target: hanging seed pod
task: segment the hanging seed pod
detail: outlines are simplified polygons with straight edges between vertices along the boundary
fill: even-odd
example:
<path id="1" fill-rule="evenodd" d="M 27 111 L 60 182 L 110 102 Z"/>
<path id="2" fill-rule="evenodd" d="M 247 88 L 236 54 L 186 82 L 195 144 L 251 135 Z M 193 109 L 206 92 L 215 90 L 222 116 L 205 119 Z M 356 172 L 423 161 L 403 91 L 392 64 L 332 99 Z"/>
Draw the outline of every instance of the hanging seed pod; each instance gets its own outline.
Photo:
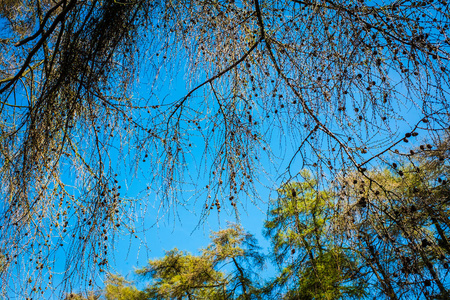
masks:
<path id="1" fill-rule="evenodd" d="M 365 197 L 361 197 L 358 203 L 359 206 L 363 208 L 364 208 L 368 205 L 367 204 Z"/>

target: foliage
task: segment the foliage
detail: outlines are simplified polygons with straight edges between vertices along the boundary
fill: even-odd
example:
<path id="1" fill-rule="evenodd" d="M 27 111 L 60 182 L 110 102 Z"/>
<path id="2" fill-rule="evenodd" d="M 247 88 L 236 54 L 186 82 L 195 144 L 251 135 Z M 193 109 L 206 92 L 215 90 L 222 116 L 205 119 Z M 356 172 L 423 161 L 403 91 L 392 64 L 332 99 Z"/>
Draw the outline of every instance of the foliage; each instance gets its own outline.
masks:
<path id="1" fill-rule="evenodd" d="M 265 224 L 266 236 L 270 238 L 273 246 L 272 255 L 280 270 L 279 275 L 272 281 L 270 288 L 287 299 L 339 299 L 373 297 L 385 297 L 391 299 L 409 299 L 413 298 L 444 299 L 449 298 L 449 239 L 450 235 L 449 208 L 449 135 L 445 132 L 435 148 L 429 144 L 421 145 L 399 157 L 392 155 L 391 168 L 375 168 L 371 170 L 345 172 L 336 177 L 331 189 L 324 191 L 319 189 L 315 178 L 307 171 L 301 172 L 304 181 L 286 184 L 279 189 L 279 197 L 271 203 L 268 219 Z"/>
<path id="2" fill-rule="evenodd" d="M 176 249 L 167 252 L 164 258 L 150 261 L 148 267 L 135 272 L 144 276 L 150 276 L 154 281 L 146 290 L 149 294 L 151 299 L 183 298 L 192 299 L 254 299 L 257 293 L 258 284 L 256 278 L 258 278 L 258 271 L 263 267 L 264 259 L 258 251 L 258 247 L 255 239 L 238 225 L 231 225 L 226 229 L 212 233 L 212 243 L 198 256 L 194 256 L 181 252 Z M 231 271 L 218 271 L 226 265 L 230 265 Z"/>
<path id="3" fill-rule="evenodd" d="M 352 251 L 346 248 L 338 236 L 334 236 L 331 228 L 335 218 L 334 211 L 333 195 L 328 192 L 318 190 L 317 180 L 312 177 L 310 172 L 304 171 L 302 175 L 304 181 L 284 185 L 279 191 L 279 197 L 271 202 L 268 218 L 265 224 L 266 236 L 271 239 L 273 249 L 271 253 L 281 272 L 271 285 L 274 290 L 280 290 L 283 299 L 344 299 L 359 298 L 365 295 L 366 286 L 362 276 L 355 276 L 358 270 L 356 257 Z"/>
<path id="4" fill-rule="evenodd" d="M 144 300 L 149 298 L 146 292 L 140 291 L 135 287 L 133 286 L 131 282 L 126 281 L 123 277 L 115 275 L 109 274 L 105 283 L 105 298 L 108 300 Z"/>
<path id="5" fill-rule="evenodd" d="M 159 260 L 150 261 L 147 269 L 137 271 L 138 274 L 144 274 L 155 279 L 155 283 L 147 289 L 151 298 L 158 299 L 169 299 L 173 298 L 180 299 L 184 297 L 193 298 L 201 297 L 202 299 L 215 298 L 221 298 L 221 295 L 225 293 L 224 289 L 223 274 L 213 269 L 212 262 L 202 257 L 198 257 L 186 254 L 175 249 L 166 253 L 163 259 Z"/>
<path id="6" fill-rule="evenodd" d="M 449 255 L 448 246 L 450 224 L 448 219 L 449 211 L 448 196 L 450 191 L 447 181 L 449 168 L 448 163 L 448 134 L 435 150 L 429 145 L 423 145 L 393 162 L 391 168 L 374 170 L 361 174 L 356 173 L 343 175 L 338 186 L 340 203 L 335 234 L 345 236 L 345 244 L 357 251 L 361 261 L 361 271 L 372 274 L 372 278 L 369 282 L 372 289 L 392 299 L 429 298 L 444 299 L 449 297 L 448 266 Z"/>
<path id="7" fill-rule="evenodd" d="M 64 300 L 97 300 L 101 299 L 99 293 L 89 292 L 85 296 L 81 293 L 77 294 L 78 293 L 71 293 L 65 296 Z"/>
<path id="8" fill-rule="evenodd" d="M 148 182 L 148 189 L 141 194 L 143 198 L 153 191 L 157 192 L 163 209 L 171 208 L 192 198 L 204 199 L 204 219 L 212 212 L 211 208 L 238 210 L 242 197 L 257 195 L 254 186 L 270 160 L 278 168 L 281 163 L 273 154 L 287 153 L 283 161 L 290 161 L 285 173 L 272 175 L 293 179 L 303 167 L 315 170 L 322 185 L 322 175 L 336 176 L 385 164 L 382 156 L 408 137 L 399 136 L 396 129 L 425 134 L 432 140 L 448 127 L 449 55 L 449 3 L 444 0 L 416 1 L 272 0 L 214 1 L 78 0 L 47 1 L 4 0 L 0 2 L 0 192 L 0 252 L 10 254 L 0 273 L 4 295 L 8 289 L 36 297 L 46 289 L 53 290 L 57 285 L 66 291 L 75 286 L 94 284 L 97 272 L 107 270 L 115 233 L 133 233 L 137 203 L 120 192 L 123 179 L 115 174 L 136 174 Z M 167 83 L 178 77 L 177 70 L 186 70 L 188 92 L 181 98 L 165 92 Z M 62 283 L 54 283 L 52 263 L 63 254 L 65 258 Z M 140 95 L 134 85 L 144 71 L 151 82 L 149 94 Z M 421 213 L 430 215 L 430 224 L 440 224 L 444 218 L 424 204 Z M 206 157 L 199 161 L 194 158 L 198 151 Z M 358 228 L 375 226 L 364 222 Z M 190 175 L 192 169 L 205 171 Z"/>

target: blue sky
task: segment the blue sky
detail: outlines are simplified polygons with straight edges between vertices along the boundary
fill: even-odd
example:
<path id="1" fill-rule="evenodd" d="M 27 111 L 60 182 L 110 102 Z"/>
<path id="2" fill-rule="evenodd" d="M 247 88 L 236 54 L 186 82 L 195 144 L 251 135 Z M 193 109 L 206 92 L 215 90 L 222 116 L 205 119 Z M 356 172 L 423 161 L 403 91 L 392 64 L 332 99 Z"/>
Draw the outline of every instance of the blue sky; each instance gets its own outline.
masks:
<path id="1" fill-rule="evenodd" d="M 259 199 L 248 197 L 242 197 L 238 200 L 239 216 L 227 207 L 218 213 L 216 209 L 212 210 L 206 218 L 202 215 L 204 204 L 206 200 L 206 193 L 196 193 L 191 190 L 192 197 L 187 201 L 186 206 L 179 205 L 172 207 L 160 209 L 161 199 L 154 191 L 146 191 L 149 179 L 141 176 L 147 166 L 141 162 L 140 168 L 142 172 L 137 171 L 137 177 L 130 170 L 120 170 L 118 180 L 122 186 L 123 196 L 140 198 L 139 204 L 145 214 L 136 221 L 136 238 L 134 234 L 117 235 L 115 242 L 116 247 L 113 260 L 111 260 L 111 272 L 126 276 L 130 280 L 137 279 L 133 273 L 133 269 L 145 266 L 148 260 L 163 257 L 165 252 L 174 248 L 196 254 L 210 243 L 210 232 L 226 228 L 229 222 L 242 224 L 244 229 L 256 237 L 264 253 L 268 253 L 269 243 L 262 235 L 263 224 L 266 218 L 267 204 L 270 198 L 274 198 L 276 194 L 273 190 L 282 181 L 275 183 L 280 169 L 267 168 L 268 174 L 258 176 L 261 182 L 254 184 L 259 194 Z M 152 80 L 146 77 L 143 70 L 133 97 L 140 99 L 147 99 L 151 97 L 177 99 L 181 98 L 189 91 L 186 89 L 187 81 L 182 71 L 175 77 L 165 75 L 163 70 L 160 76 L 163 83 L 159 89 L 161 95 L 155 95 L 151 86 Z M 192 151 L 196 161 L 191 161 L 187 168 L 187 172 L 194 176 L 199 172 L 197 164 L 204 153 L 203 141 L 199 138 Z M 265 273 L 267 277 L 275 275 L 274 267 L 268 261 Z M 284 154 L 276 153 L 279 140 L 275 138 L 272 148 L 276 154 L 284 158 Z M 203 178 L 204 183 L 199 183 L 199 190 L 208 184 L 207 179 Z M 267 166 L 273 165 L 269 160 L 261 163 Z M 171 80 L 164 81 L 164 77 Z"/>

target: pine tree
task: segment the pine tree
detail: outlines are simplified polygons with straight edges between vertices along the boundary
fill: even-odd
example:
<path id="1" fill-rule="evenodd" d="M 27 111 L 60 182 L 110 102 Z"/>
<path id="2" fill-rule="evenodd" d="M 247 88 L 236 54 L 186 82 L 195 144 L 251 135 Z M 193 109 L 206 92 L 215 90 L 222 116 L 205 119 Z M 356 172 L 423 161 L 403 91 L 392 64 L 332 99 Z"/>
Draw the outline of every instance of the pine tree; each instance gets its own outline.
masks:
<path id="1" fill-rule="evenodd" d="M 319 191 L 317 181 L 308 171 L 303 171 L 302 175 L 303 181 L 283 185 L 278 191 L 279 197 L 271 202 L 268 220 L 265 224 L 265 234 L 272 242 L 272 256 L 279 268 L 280 272 L 273 282 L 271 288 L 285 299 L 343 299 L 362 298 L 366 293 L 366 287 L 363 276 L 358 273 L 358 264 L 356 255 L 343 242 L 339 236 L 335 236 L 332 229 L 335 217 L 335 204 L 333 195 L 326 191 Z"/>

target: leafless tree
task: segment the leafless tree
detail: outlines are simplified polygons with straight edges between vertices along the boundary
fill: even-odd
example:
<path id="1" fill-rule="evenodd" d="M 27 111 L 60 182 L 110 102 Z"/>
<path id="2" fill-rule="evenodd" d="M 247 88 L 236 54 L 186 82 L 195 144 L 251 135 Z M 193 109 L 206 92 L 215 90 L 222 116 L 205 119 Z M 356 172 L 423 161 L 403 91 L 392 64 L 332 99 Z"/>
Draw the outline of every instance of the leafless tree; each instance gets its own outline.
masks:
<path id="1" fill-rule="evenodd" d="M 405 137 L 398 127 L 434 137 L 449 126 L 449 6 L 445 0 L 380 2 L 350 1 L 313 1 L 281 0 L 226 1 L 60 0 L 14 1 L 6 0 L 0 3 L 0 115 L 0 150 L 2 193 L 0 228 L 1 274 L 4 294 L 12 285 L 19 294 L 36 296 L 51 288 L 56 256 L 64 253 L 66 260 L 63 291 L 77 280 L 90 284 L 94 273 L 106 267 L 114 233 L 125 227 L 132 232 L 131 218 L 136 202 L 121 196 L 117 173 L 123 162 L 136 173 L 145 173 L 150 188 L 159 191 L 164 209 L 189 204 L 180 191 L 189 183 L 195 188 L 194 198 L 205 202 L 204 217 L 215 207 L 238 210 L 241 197 L 257 194 L 252 184 L 263 175 L 268 160 L 276 166 L 289 165 L 279 175 L 287 180 L 296 176 L 301 169 L 309 168 L 324 176 L 341 174 L 342 170 L 354 169 L 360 172 L 383 161 L 384 153 L 393 152 Z M 176 74 L 186 75 L 188 92 L 180 99 L 170 94 L 158 98 L 162 90 Z M 138 75 L 143 73 L 153 80 L 151 96 L 142 99 L 135 96 Z M 200 176 L 210 182 L 207 186 L 198 186 Z M 204 153 L 203 158 L 194 157 L 194 148 Z"/>

